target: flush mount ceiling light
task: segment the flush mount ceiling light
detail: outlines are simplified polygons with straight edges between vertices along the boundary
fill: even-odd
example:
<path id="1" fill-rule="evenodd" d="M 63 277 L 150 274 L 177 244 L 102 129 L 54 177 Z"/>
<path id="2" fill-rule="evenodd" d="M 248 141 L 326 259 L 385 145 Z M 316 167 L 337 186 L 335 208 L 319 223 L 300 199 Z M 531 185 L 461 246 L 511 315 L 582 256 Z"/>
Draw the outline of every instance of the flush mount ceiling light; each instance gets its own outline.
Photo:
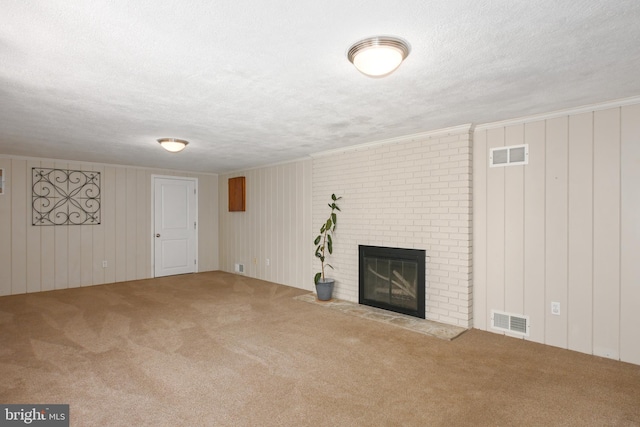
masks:
<path id="1" fill-rule="evenodd" d="M 383 77 L 390 74 L 399 67 L 402 62 L 408 55 L 410 51 L 410 47 L 406 41 L 395 37 L 385 36 L 377 36 L 364 39 L 351 46 L 347 53 L 348 58 L 360 72 L 370 77 Z"/>
<path id="2" fill-rule="evenodd" d="M 180 139 L 172 138 L 161 138 L 156 140 L 161 144 L 161 146 L 165 149 L 170 152 L 177 152 L 181 151 L 185 148 L 188 143 L 188 141 Z"/>

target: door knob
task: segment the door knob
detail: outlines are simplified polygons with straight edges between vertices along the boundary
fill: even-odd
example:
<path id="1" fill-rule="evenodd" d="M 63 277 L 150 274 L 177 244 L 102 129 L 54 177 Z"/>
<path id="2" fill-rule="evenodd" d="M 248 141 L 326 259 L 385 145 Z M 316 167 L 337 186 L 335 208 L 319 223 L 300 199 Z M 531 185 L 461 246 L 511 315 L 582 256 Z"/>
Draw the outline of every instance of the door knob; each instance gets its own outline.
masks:
<path id="1" fill-rule="evenodd" d="M 156 237 L 159 238 L 161 236 L 158 232 L 158 234 L 156 234 Z"/>

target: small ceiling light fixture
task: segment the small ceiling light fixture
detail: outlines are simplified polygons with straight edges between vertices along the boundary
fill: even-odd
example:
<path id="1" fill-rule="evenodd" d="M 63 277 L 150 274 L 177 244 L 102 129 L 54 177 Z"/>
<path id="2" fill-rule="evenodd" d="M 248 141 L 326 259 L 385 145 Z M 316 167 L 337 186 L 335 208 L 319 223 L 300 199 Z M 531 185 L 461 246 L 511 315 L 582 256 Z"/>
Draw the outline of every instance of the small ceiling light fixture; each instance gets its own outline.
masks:
<path id="1" fill-rule="evenodd" d="M 347 55 L 350 62 L 362 73 L 370 77 L 383 77 L 388 75 L 397 69 L 402 62 L 410 54 L 410 47 L 407 42 L 399 38 L 388 36 L 374 36 L 359 41 L 351 46 Z"/>
<path id="2" fill-rule="evenodd" d="M 170 152 L 180 152 L 188 145 L 188 141 L 180 139 L 174 138 L 161 138 L 157 140 L 161 145 L 164 149 Z"/>

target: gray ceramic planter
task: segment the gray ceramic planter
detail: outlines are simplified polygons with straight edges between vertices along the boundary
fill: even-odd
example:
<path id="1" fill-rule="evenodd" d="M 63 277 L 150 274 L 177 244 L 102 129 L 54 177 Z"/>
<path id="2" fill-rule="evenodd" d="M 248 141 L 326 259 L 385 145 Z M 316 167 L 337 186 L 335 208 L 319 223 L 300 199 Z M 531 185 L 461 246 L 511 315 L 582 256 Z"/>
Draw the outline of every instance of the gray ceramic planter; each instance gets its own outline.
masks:
<path id="1" fill-rule="evenodd" d="M 334 286 L 334 279 L 324 278 L 326 279 L 319 279 L 316 284 L 316 288 L 317 296 L 318 300 L 325 301 L 331 300 Z"/>

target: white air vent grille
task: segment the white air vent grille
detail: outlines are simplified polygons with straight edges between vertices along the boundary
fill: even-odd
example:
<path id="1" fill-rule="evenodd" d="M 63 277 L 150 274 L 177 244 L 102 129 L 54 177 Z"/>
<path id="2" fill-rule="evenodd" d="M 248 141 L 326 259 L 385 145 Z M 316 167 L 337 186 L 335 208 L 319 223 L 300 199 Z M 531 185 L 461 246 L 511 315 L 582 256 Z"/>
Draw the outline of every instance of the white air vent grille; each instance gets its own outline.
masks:
<path id="1" fill-rule="evenodd" d="M 529 336 L 529 332 L 530 326 L 529 321 L 529 317 L 524 315 L 513 314 L 492 310 L 491 313 L 491 327 L 494 329 L 517 334 L 525 336 Z"/>
<path id="2" fill-rule="evenodd" d="M 490 167 L 497 167 L 528 164 L 528 144 L 523 145 L 491 148 L 490 153 Z"/>

